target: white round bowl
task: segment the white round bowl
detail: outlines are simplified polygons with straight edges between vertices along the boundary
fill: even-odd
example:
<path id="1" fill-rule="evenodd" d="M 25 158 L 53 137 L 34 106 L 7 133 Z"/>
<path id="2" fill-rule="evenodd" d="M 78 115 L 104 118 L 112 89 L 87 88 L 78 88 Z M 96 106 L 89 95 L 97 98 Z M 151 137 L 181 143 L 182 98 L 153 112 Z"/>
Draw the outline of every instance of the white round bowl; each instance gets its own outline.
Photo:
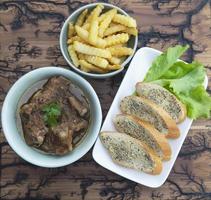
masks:
<path id="1" fill-rule="evenodd" d="M 82 7 L 73 12 L 66 20 L 61 30 L 60 37 L 60 47 L 62 54 L 69 65 L 76 71 L 83 75 L 93 78 L 107 78 L 115 75 L 119 73 L 123 70 L 125 65 L 129 63 L 129 62 L 133 56 L 137 47 L 138 41 L 138 36 L 131 36 L 129 41 L 128 42 L 128 47 L 132 48 L 133 50 L 133 54 L 127 57 L 121 65 L 122 67 L 121 69 L 117 70 L 107 73 L 103 74 L 91 73 L 85 72 L 81 70 L 75 66 L 74 65 L 68 53 L 67 46 L 67 37 L 68 23 L 71 22 L 75 22 L 77 18 L 80 14 L 82 12 L 86 9 L 90 10 L 94 8 L 98 3 L 91 3 L 93 4 L 89 4 Z M 105 9 L 113 9 L 113 8 L 117 9 L 118 13 L 129 16 L 128 15 L 125 11 L 118 7 L 114 5 L 100 2 L 102 4 L 103 4 Z"/>
<path id="2" fill-rule="evenodd" d="M 44 67 L 32 71 L 26 74 L 22 77 L 12 86 L 7 95 L 3 104 L 1 116 L 2 122 L 2 126 L 4 134 L 9 144 L 14 151 L 21 157 L 25 160 L 35 165 L 45 167 L 59 167 L 67 165 L 76 161 L 89 151 L 92 146 L 97 138 L 101 126 L 102 120 L 102 113 L 100 103 L 98 98 L 94 90 L 90 84 L 84 79 L 75 73 L 65 69 L 56 67 Z M 27 145 L 19 130 L 20 130 L 17 126 L 17 111 L 19 102 L 21 98 L 28 89 L 39 81 L 48 79 L 53 76 L 57 76 L 59 75 L 63 76 L 68 79 L 74 84 L 78 86 L 83 91 L 89 102 L 91 111 L 90 122 L 86 135 L 79 144 L 73 151 L 65 155 L 61 156 L 56 156 L 42 153 Z"/>

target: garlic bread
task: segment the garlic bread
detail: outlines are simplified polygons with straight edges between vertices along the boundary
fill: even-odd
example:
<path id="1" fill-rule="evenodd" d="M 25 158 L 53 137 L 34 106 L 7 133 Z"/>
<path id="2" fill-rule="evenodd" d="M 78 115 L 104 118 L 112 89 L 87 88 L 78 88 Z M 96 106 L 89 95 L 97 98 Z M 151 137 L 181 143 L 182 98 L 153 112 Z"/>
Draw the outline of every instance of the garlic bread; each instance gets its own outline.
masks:
<path id="1" fill-rule="evenodd" d="M 136 96 L 127 96 L 122 99 L 120 104 L 120 108 L 123 113 L 132 115 L 138 118 L 143 121 L 145 121 L 153 125 L 159 132 L 163 133 L 166 137 L 171 138 L 178 138 L 180 134 L 179 130 L 176 124 L 176 123 L 170 116 L 163 108 L 144 98 Z"/>
<path id="2" fill-rule="evenodd" d="M 153 152 L 146 146 L 138 140 L 127 135 L 123 133 L 113 132 L 101 132 L 100 134 L 100 138 L 102 143 L 108 151 L 113 161 L 122 166 L 134 169 L 148 173 L 153 174 L 160 174 L 162 170 L 162 163 L 160 159 L 160 158 L 153 154 Z"/>

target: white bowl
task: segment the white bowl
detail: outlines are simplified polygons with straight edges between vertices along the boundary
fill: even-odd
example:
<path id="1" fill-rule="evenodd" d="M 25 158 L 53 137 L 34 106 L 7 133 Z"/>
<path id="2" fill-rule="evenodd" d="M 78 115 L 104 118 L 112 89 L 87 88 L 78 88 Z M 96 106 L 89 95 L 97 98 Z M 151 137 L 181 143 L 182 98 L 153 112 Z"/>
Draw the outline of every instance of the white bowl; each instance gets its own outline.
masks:
<path id="1" fill-rule="evenodd" d="M 75 22 L 80 13 L 86 9 L 92 10 L 98 3 L 91 3 L 93 4 L 89 4 L 82 7 L 73 12 L 67 19 L 64 24 L 61 30 L 60 37 L 60 47 L 62 54 L 69 65 L 75 70 L 83 75 L 88 76 L 94 78 L 107 78 L 115 75 L 119 73 L 123 70 L 125 65 L 130 61 L 133 56 L 133 55 L 128 56 L 121 65 L 122 67 L 121 69 L 107 73 L 103 74 L 89 73 L 85 72 L 74 66 L 74 65 L 68 53 L 67 46 L 67 35 L 68 23 L 71 22 Z M 128 47 L 132 48 L 134 53 L 136 49 L 138 42 L 138 36 L 131 36 L 130 40 L 128 42 Z M 113 8 L 117 9 L 118 13 L 129 16 L 128 15 L 125 11 L 118 7 L 111 4 L 104 3 L 100 2 L 102 4 L 103 4 L 105 9 L 113 9 Z"/>
<path id="2" fill-rule="evenodd" d="M 101 126 L 102 118 L 102 113 L 100 103 L 98 98 L 94 90 L 90 84 L 84 79 L 75 73 L 65 69 L 56 67 L 44 67 L 32 71 L 28 73 L 22 77 L 12 86 L 7 95 L 3 104 L 1 116 L 2 122 L 3 131 L 8 142 L 12 149 L 21 157 L 25 160 L 35 165 L 46 167 L 59 167 L 67 165 L 74 162 L 79 159 L 85 154 L 87 153 L 94 143 L 98 135 Z M 73 84 L 77 85 L 84 93 L 88 100 L 90 104 L 91 116 L 90 124 L 86 136 L 82 140 L 78 146 L 71 152 L 63 156 L 55 156 L 42 153 L 27 145 L 22 136 L 17 125 L 17 111 L 20 99 L 21 99 L 24 93 L 40 80 L 45 80 L 51 77 L 56 75 L 60 75 L 65 77 L 70 80 Z"/>

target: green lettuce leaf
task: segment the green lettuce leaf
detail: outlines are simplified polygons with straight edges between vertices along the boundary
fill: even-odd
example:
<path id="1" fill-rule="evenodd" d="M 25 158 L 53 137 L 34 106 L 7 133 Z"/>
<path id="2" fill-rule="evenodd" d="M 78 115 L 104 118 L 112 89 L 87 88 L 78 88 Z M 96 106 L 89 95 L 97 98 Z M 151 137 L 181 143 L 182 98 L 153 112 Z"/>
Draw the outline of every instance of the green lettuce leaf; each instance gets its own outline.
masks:
<path id="1" fill-rule="evenodd" d="M 186 47 L 177 46 L 171 48 L 167 50 L 167 52 L 162 54 L 156 58 L 148 72 L 144 80 L 146 82 L 150 82 L 158 84 L 164 87 L 172 93 L 186 105 L 188 118 L 196 119 L 202 117 L 210 118 L 211 110 L 211 98 L 204 88 L 203 85 L 206 73 L 203 65 L 198 62 L 193 62 L 189 64 L 181 61 L 177 61 L 178 57 L 186 50 Z M 176 57 L 171 59 L 171 56 Z"/>
<path id="2" fill-rule="evenodd" d="M 211 104 L 211 99 L 206 91 L 202 85 L 205 77 L 205 72 L 204 68 L 200 65 L 182 77 L 177 79 L 162 79 L 152 82 L 161 85 L 177 96 L 186 106 L 187 108 L 187 114 L 190 118 L 195 119 L 199 118 L 200 117 L 204 117 L 209 118 L 210 116 Z"/>
<path id="3" fill-rule="evenodd" d="M 205 76 L 205 71 L 203 66 L 199 65 L 191 71 L 180 78 L 168 79 L 162 79 L 154 81 L 153 82 L 169 89 L 170 87 L 174 93 L 178 95 L 181 93 L 185 93 L 203 84 Z M 191 65 L 190 63 L 189 65 Z"/>
<path id="4" fill-rule="evenodd" d="M 144 81 L 147 82 L 148 82 L 159 79 L 177 60 L 188 48 L 188 45 L 184 46 L 177 45 L 177 46 L 169 48 L 168 49 L 167 51 L 163 53 L 155 59 L 155 60 L 152 64 L 152 65 L 148 71 L 145 77 Z"/>
<path id="5" fill-rule="evenodd" d="M 185 94 L 181 93 L 179 95 L 179 99 L 186 105 L 187 109 L 187 114 L 190 118 L 195 119 L 200 118 L 198 117 L 210 118 L 211 104 L 211 98 L 204 88 L 203 86 L 199 86 Z"/>
<path id="6" fill-rule="evenodd" d="M 172 67 L 170 67 L 168 71 L 165 72 L 161 78 L 162 79 L 171 79 L 180 78 L 182 77 L 189 72 L 195 68 L 202 66 L 204 65 L 200 64 L 202 63 L 196 62 L 195 61 L 189 64 L 190 63 L 186 63 L 182 61 L 178 61 L 174 63 Z"/>
<path id="7" fill-rule="evenodd" d="M 188 92 L 187 93 L 197 87 L 202 85 L 204 81 L 205 77 L 205 71 L 203 67 L 201 66 L 199 67 L 194 69 L 190 72 L 188 73 L 184 76 L 178 79 L 175 79 L 171 82 L 169 87 L 173 89 L 173 91 L 177 94 L 184 93 Z"/>

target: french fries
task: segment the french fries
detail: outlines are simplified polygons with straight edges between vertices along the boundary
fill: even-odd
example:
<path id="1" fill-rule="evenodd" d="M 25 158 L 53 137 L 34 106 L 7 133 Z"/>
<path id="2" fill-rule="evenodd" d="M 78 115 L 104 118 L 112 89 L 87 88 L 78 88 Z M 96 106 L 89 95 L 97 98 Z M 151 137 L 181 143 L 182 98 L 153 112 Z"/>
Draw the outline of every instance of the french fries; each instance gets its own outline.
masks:
<path id="1" fill-rule="evenodd" d="M 109 64 L 107 60 L 106 59 L 95 56 L 85 55 L 84 57 L 87 62 L 88 60 L 88 62 L 97 66 L 101 68 L 104 68 L 105 69 L 108 65 Z"/>
<path id="2" fill-rule="evenodd" d="M 137 36 L 138 32 L 136 28 L 132 28 L 124 26 L 125 25 L 118 24 L 116 25 L 112 25 L 111 27 L 107 28 L 108 29 L 104 32 L 104 36 L 108 36 L 114 34 L 118 32 L 129 33 L 127 34 Z"/>
<path id="3" fill-rule="evenodd" d="M 104 70 L 93 65 L 84 60 L 79 60 L 80 66 L 88 72 L 93 72 L 102 73 L 106 73 L 106 70 Z"/>
<path id="4" fill-rule="evenodd" d="M 77 67 L 79 66 L 79 61 L 76 53 L 73 47 L 73 45 L 69 45 L 68 48 L 68 52 L 72 60 L 74 65 Z"/>
<path id="5" fill-rule="evenodd" d="M 85 60 L 85 54 L 79 53 L 78 52 L 78 56 L 79 60 Z"/>
<path id="6" fill-rule="evenodd" d="M 89 42 L 88 37 L 89 34 L 88 31 L 79 26 L 76 25 L 75 28 L 76 32 L 80 38 L 81 38 L 87 42 Z"/>
<path id="7" fill-rule="evenodd" d="M 115 9 L 111 9 L 113 10 L 108 11 L 105 18 L 104 18 L 99 27 L 99 37 L 103 37 L 105 30 L 107 29 L 113 18 L 117 12 L 117 10 Z"/>
<path id="8" fill-rule="evenodd" d="M 118 44 L 126 43 L 129 39 L 129 35 L 125 33 L 120 33 L 122 34 L 118 34 L 106 37 L 105 39 L 106 43 L 106 46 L 112 46 Z"/>
<path id="9" fill-rule="evenodd" d="M 131 17 L 119 14 L 116 14 L 113 19 L 113 21 L 129 27 L 133 27 L 135 28 L 137 26 L 136 21 L 132 18 Z"/>
<path id="10" fill-rule="evenodd" d="M 98 19 L 99 23 L 100 23 L 104 20 L 108 13 L 107 12 L 102 14 L 101 14 Z"/>
<path id="11" fill-rule="evenodd" d="M 75 24 L 75 25 L 82 26 L 85 20 L 85 18 L 88 12 L 88 9 L 85 9 L 80 15 L 77 20 Z"/>
<path id="12" fill-rule="evenodd" d="M 90 23 L 87 23 L 83 25 L 82 28 L 88 31 L 90 27 Z"/>
<path id="13" fill-rule="evenodd" d="M 138 30 L 135 28 L 130 28 L 128 27 L 125 29 L 121 31 L 127 33 L 130 35 L 132 35 L 137 36 L 138 34 Z"/>
<path id="14" fill-rule="evenodd" d="M 76 25 L 75 27 L 76 33 L 77 31 L 78 36 L 88 43 L 92 44 L 94 44 L 90 42 L 89 37 L 89 32 L 86 30 Z M 95 46 L 97 47 L 104 48 L 106 45 L 106 41 L 100 38 L 95 38 L 94 42 L 93 40 Z"/>
<path id="15" fill-rule="evenodd" d="M 87 22 L 88 24 L 92 19 L 93 16 L 96 15 L 94 16 L 99 16 L 102 11 L 102 9 L 105 7 L 101 4 L 98 4 L 92 11 L 90 14 L 87 18 L 85 22 L 84 21 L 84 26 Z"/>
<path id="16" fill-rule="evenodd" d="M 75 31 L 74 26 L 71 22 L 69 22 L 68 27 L 68 38 L 72 38 L 70 37 L 74 36 Z"/>
<path id="17" fill-rule="evenodd" d="M 136 26 L 136 22 L 133 18 L 117 13 L 117 9 L 111 9 L 104 12 L 104 7 L 102 4 L 98 4 L 90 13 L 88 9 L 83 10 L 79 16 L 74 23 L 70 21 L 67 31 L 67 40 L 68 52 L 73 63 L 77 67 L 81 70 L 89 73 L 106 73 L 111 71 L 120 69 L 121 65 L 124 61 L 129 55 L 133 54 L 133 49 L 128 48 L 128 40 L 132 37 L 137 36 L 138 32 Z"/>
<path id="18" fill-rule="evenodd" d="M 76 51 L 84 54 L 98 56 L 104 58 L 110 58 L 111 56 L 111 54 L 109 50 L 93 47 L 89 45 L 88 45 L 75 41 L 73 45 L 74 45 L 75 52 Z"/>
<path id="19" fill-rule="evenodd" d="M 75 36 L 71 37 L 71 38 L 67 40 L 67 44 L 70 45 L 68 44 L 73 44 L 74 41 L 84 42 L 84 41 L 81 37 L 77 36 Z"/>
<path id="20" fill-rule="evenodd" d="M 133 54 L 133 49 L 125 47 L 120 47 L 118 48 L 112 47 L 108 48 L 107 48 L 110 52 L 112 56 L 120 57 L 124 56 L 128 56 Z"/>
<path id="21" fill-rule="evenodd" d="M 126 47 L 127 45 L 127 43 L 123 43 L 119 44 L 116 44 L 109 47 L 110 49 L 110 47 L 115 48 L 119 49 L 117 48 L 122 47 Z"/>
<path id="22" fill-rule="evenodd" d="M 92 13 L 93 13 L 90 21 L 89 34 L 89 42 L 94 45 L 95 45 L 95 41 L 98 36 L 98 28 L 99 24 L 98 17 L 102 11 L 103 7 L 100 3 L 93 11 Z"/>
<path id="23" fill-rule="evenodd" d="M 107 69 L 110 70 L 117 70 L 121 68 L 121 65 L 116 64 L 114 65 L 108 65 Z"/>
<path id="24" fill-rule="evenodd" d="M 98 37 L 98 20 L 96 19 L 92 21 L 91 21 L 90 25 L 88 38 L 90 43 L 94 45 L 95 45 L 96 38 Z"/>
<path id="25" fill-rule="evenodd" d="M 121 60 L 117 57 L 112 56 L 112 57 L 107 60 L 111 63 L 111 64 L 118 65 L 120 64 Z"/>
<path id="26" fill-rule="evenodd" d="M 108 29 L 104 32 L 104 36 L 108 36 L 121 31 L 125 30 L 127 28 L 123 25 L 119 24 L 115 25 L 110 26 L 112 27 L 106 28 Z"/>
<path id="27" fill-rule="evenodd" d="M 85 60 L 79 60 L 80 68 L 82 71 L 87 72 L 91 72 L 91 70 L 86 67 L 86 62 L 84 65 Z"/>

